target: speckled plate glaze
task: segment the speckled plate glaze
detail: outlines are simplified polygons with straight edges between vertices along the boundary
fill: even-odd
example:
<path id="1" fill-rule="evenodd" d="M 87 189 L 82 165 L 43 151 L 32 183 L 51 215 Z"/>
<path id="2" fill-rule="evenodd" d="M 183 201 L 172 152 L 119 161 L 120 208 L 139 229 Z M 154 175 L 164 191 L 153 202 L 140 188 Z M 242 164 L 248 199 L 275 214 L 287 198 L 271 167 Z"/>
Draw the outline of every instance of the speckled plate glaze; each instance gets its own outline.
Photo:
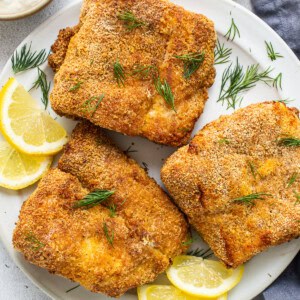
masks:
<path id="1" fill-rule="evenodd" d="M 232 1 L 228 0 L 177 0 L 173 3 L 181 5 L 189 10 L 204 14 L 214 21 L 221 42 L 225 42 L 234 50 L 231 59 L 235 61 L 237 56 L 241 64 L 245 66 L 257 63 L 264 69 L 270 66 L 274 68 L 273 75 L 283 72 L 282 88 L 280 92 L 263 84 L 259 84 L 245 95 L 242 106 L 271 99 L 297 99 L 289 105 L 300 108 L 299 90 L 300 74 L 300 63 L 293 53 L 278 35 L 263 22 L 250 12 Z M 48 273 L 47 271 L 27 263 L 19 253 L 15 252 L 12 246 L 12 234 L 22 203 L 36 187 L 32 186 L 19 192 L 8 191 L 0 188 L 0 237 L 14 261 L 37 286 L 54 299 L 99 299 L 110 299 L 103 295 L 91 293 L 80 287 L 67 293 L 65 292 L 77 284 L 65 279 Z M 295 240 L 288 243 L 272 248 L 265 252 L 258 255 L 246 264 L 244 276 L 240 284 L 229 293 L 229 300 L 249 300 L 257 295 L 273 282 L 292 260 L 300 248 L 300 240 Z M 161 184 L 160 175 L 160 169 L 164 159 L 174 152 L 175 148 L 157 145 L 141 138 L 126 137 L 116 133 L 108 132 L 112 139 L 124 150 L 131 145 L 137 152 L 131 154 L 139 163 L 146 162 L 149 167 L 149 174 Z M 81 5 L 81 1 L 75 1 L 71 5 L 65 8 L 40 26 L 25 39 L 23 43 L 32 41 L 33 48 L 39 49 L 43 47 L 49 49 L 55 39 L 59 29 L 77 24 Z M 218 65 L 216 82 L 209 92 L 210 97 L 207 103 L 203 114 L 197 123 L 194 134 L 206 124 L 224 114 L 230 114 L 233 110 L 228 110 L 216 101 L 218 96 L 223 70 L 229 65 Z M 224 36 L 230 25 L 232 16 L 241 33 L 241 37 L 235 39 L 233 43 L 225 41 Z M 36 76 L 36 69 L 16 76 L 25 87 L 29 89 Z M 285 57 L 272 62 L 267 56 L 264 41 L 271 41 L 276 51 Z M 0 77 L 0 84 L 3 85 L 12 74 L 10 61 L 8 61 Z M 75 125 L 73 121 L 58 117 L 58 120 L 70 133 Z M 137 299 L 136 291 L 129 291 L 121 299 Z M 49 77 L 54 77 L 46 62 L 42 67 Z M 198 237 L 197 246 L 207 247 Z M 39 92 L 34 90 L 33 95 L 36 99 L 40 98 Z M 50 111 L 51 115 L 55 116 L 54 112 Z"/>

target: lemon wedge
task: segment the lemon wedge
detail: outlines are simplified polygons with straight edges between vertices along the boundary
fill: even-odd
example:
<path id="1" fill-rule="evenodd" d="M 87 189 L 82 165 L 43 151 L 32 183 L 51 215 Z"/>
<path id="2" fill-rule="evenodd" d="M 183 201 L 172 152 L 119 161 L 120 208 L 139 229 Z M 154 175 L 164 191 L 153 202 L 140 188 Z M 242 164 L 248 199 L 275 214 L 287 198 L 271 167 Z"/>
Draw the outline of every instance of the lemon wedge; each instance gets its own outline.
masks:
<path id="1" fill-rule="evenodd" d="M 244 269 L 242 265 L 235 269 L 227 269 L 224 264 L 220 262 L 201 258 L 202 257 L 184 256 L 179 256 L 174 259 L 173 265 L 167 270 L 168 278 L 174 286 L 186 293 L 194 296 L 210 298 L 214 298 L 218 297 L 232 289 L 241 280 Z"/>
<path id="2" fill-rule="evenodd" d="M 34 183 L 40 179 L 43 175 L 50 167 L 52 161 L 52 157 L 33 156 L 29 156 L 25 154 L 19 152 L 8 143 L 5 141 L 0 141 L 0 186 L 10 189 L 16 190 L 24 188 Z"/>
<path id="3" fill-rule="evenodd" d="M 6 140 L 21 152 L 33 155 L 50 155 L 59 152 L 67 141 L 66 132 L 62 126 L 54 120 L 51 117 L 48 113 L 41 108 L 38 104 L 17 80 L 11 77 L 0 92 L 0 128 Z"/>
<path id="4" fill-rule="evenodd" d="M 207 300 L 208 298 L 199 297 L 197 296 L 193 296 L 186 294 L 175 287 L 170 285 L 143 285 L 145 286 L 138 287 L 137 292 L 138 290 L 138 299 L 141 300 Z M 214 298 L 214 300 L 226 300 L 227 298 L 227 294 L 226 294 L 216 298 Z"/>

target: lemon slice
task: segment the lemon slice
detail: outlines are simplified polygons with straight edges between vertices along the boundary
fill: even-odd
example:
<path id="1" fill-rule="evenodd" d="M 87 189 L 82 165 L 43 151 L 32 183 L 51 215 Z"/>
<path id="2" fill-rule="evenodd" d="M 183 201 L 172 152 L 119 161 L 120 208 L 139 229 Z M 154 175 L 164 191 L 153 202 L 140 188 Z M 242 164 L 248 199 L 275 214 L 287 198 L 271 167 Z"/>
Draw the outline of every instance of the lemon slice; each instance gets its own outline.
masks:
<path id="1" fill-rule="evenodd" d="M 169 285 L 145 285 L 143 286 L 142 286 L 137 289 L 138 293 L 138 299 L 141 300 L 207 300 L 208 298 L 199 297 L 197 296 L 193 296 L 186 294 L 177 288 L 173 286 Z M 217 300 L 226 300 L 227 298 L 227 294 L 225 294 L 220 297 L 216 298 L 213 299 Z"/>
<path id="2" fill-rule="evenodd" d="M 48 113 L 40 108 L 38 104 L 24 88 L 23 86 L 18 83 L 16 79 L 12 78 L 11 77 L 0 92 L 0 128 L 7 141 L 20 151 L 28 154 L 37 155 L 50 155 L 59 152 L 67 141 L 66 132 L 63 127 L 50 117 Z"/>
<path id="3" fill-rule="evenodd" d="M 225 267 L 223 263 L 216 261 L 204 259 L 200 257 L 186 256 L 179 256 L 174 259 L 173 265 L 167 270 L 167 275 L 172 284 L 184 292 L 194 296 L 198 296 L 210 298 L 218 297 L 224 294 L 238 284 L 242 277 L 244 268 L 241 266 L 235 269 L 229 269 Z"/>
<path id="4" fill-rule="evenodd" d="M 24 188 L 38 181 L 49 168 L 52 161 L 52 157 L 33 156 L 29 156 L 25 154 L 19 152 L 15 149 L 8 143 L 5 141 L 0 141 L 0 186 L 10 189 L 16 190 Z"/>

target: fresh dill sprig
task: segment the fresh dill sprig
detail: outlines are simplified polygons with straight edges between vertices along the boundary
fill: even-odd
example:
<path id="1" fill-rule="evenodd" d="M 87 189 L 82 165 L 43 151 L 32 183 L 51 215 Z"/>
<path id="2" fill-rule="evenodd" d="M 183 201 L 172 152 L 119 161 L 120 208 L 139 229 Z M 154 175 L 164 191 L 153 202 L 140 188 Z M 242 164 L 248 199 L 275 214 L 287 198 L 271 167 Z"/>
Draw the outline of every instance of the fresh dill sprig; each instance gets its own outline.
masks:
<path id="1" fill-rule="evenodd" d="M 73 208 L 90 207 L 92 207 L 100 204 L 105 201 L 116 192 L 108 190 L 99 190 L 97 189 L 87 195 L 81 200 L 78 201 L 74 203 Z"/>
<path id="2" fill-rule="evenodd" d="M 158 77 L 155 82 L 155 87 L 158 93 L 163 97 L 167 104 L 171 106 L 172 109 L 176 112 L 174 101 L 174 96 L 171 90 L 170 86 L 166 80 L 162 83 L 160 77 Z"/>
<path id="3" fill-rule="evenodd" d="M 299 174 L 296 172 L 295 171 L 289 179 L 287 184 L 287 188 L 289 188 L 296 180 Z"/>
<path id="4" fill-rule="evenodd" d="M 224 64 L 229 62 L 229 59 L 232 53 L 232 49 L 230 48 L 226 48 L 224 43 L 223 42 L 222 46 L 219 40 L 217 40 L 217 42 L 216 47 L 214 51 L 215 61 L 214 63 L 215 65 L 220 64 Z"/>
<path id="5" fill-rule="evenodd" d="M 294 147 L 299 147 L 300 145 L 300 140 L 299 138 L 291 137 L 284 137 L 286 138 L 282 138 L 278 139 L 277 144 L 281 146 Z"/>
<path id="6" fill-rule="evenodd" d="M 229 40 L 233 41 L 235 38 L 237 34 L 240 38 L 240 32 L 236 24 L 235 23 L 235 22 L 233 18 L 231 20 L 231 24 L 229 29 L 225 35 L 223 36 L 227 38 L 227 42 Z"/>
<path id="7" fill-rule="evenodd" d="M 295 101 L 295 99 L 291 99 L 287 98 L 285 99 L 273 100 L 275 101 L 283 103 L 287 105 L 291 102 Z"/>
<path id="8" fill-rule="evenodd" d="M 294 194 L 296 198 L 296 200 L 294 204 L 295 205 L 300 204 L 300 194 L 295 191 L 294 190 Z"/>
<path id="9" fill-rule="evenodd" d="M 132 149 L 132 145 L 130 145 L 124 152 L 125 154 L 139 152 L 136 150 Z"/>
<path id="10" fill-rule="evenodd" d="M 104 221 L 103 223 L 103 230 L 106 237 L 109 243 L 112 247 L 114 247 L 113 242 L 114 244 L 114 231 L 112 230 L 110 235 L 108 229 L 108 228 L 106 223 Z"/>
<path id="11" fill-rule="evenodd" d="M 70 88 L 69 91 L 75 91 L 79 89 L 83 83 L 82 81 L 78 81 L 75 85 Z"/>
<path id="12" fill-rule="evenodd" d="M 266 71 L 259 72 L 259 64 L 248 66 L 245 72 L 244 71 L 243 66 L 241 66 L 237 58 L 236 66 L 232 67 L 232 64 L 226 68 L 222 76 L 221 88 L 217 102 L 222 102 L 222 106 L 227 101 L 227 109 L 231 108 L 235 109 L 238 104 L 240 104 L 243 98 L 239 93 L 245 92 L 254 87 L 257 82 L 261 81 L 267 83 L 273 79 L 269 75 L 272 70 L 269 67 Z"/>
<path id="13" fill-rule="evenodd" d="M 109 211 L 110 213 L 109 212 L 110 217 L 114 218 L 116 216 L 117 208 L 117 204 L 116 206 L 113 202 L 112 204 L 108 206 Z M 119 206 L 119 207 L 123 205 L 126 201 L 125 199 Z"/>
<path id="14" fill-rule="evenodd" d="M 250 171 L 254 179 L 256 179 L 257 171 L 255 166 L 252 162 L 248 161 L 247 163 L 250 169 Z"/>
<path id="15" fill-rule="evenodd" d="M 118 14 L 118 19 L 124 21 L 124 24 L 126 28 L 130 31 L 131 31 L 136 28 L 147 25 L 145 23 L 137 18 L 132 12 L 128 11 L 125 11 Z"/>
<path id="16" fill-rule="evenodd" d="M 103 94 L 99 96 L 94 96 L 85 101 L 82 106 L 82 111 L 87 113 L 91 113 L 91 117 L 93 117 L 100 104 L 104 98 L 104 94 Z M 92 104 L 96 101 L 94 100 L 97 100 L 95 104 Z"/>
<path id="17" fill-rule="evenodd" d="M 30 45 L 24 44 L 19 53 L 17 49 L 13 55 L 11 59 L 12 67 L 14 73 L 16 74 L 20 72 L 34 68 L 39 66 L 45 62 L 48 56 L 48 55 L 45 49 L 43 49 L 39 51 L 32 52 L 31 49 L 31 42 Z"/>
<path id="18" fill-rule="evenodd" d="M 48 83 L 46 74 L 39 68 L 38 69 L 38 77 L 36 81 L 34 83 L 31 89 L 36 88 L 40 88 L 42 93 L 41 101 L 44 105 L 46 111 L 49 101 L 48 95 L 50 90 L 51 84 L 51 82 L 49 82 Z"/>
<path id="19" fill-rule="evenodd" d="M 150 171 L 149 170 L 148 164 L 146 162 L 142 162 L 143 168 L 145 171 L 146 172 Z"/>
<path id="20" fill-rule="evenodd" d="M 136 64 L 135 66 L 134 64 L 133 70 L 131 74 L 133 76 L 139 75 L 142 79 L 149 78 L 151 74 L 152 77 L 157 76 L 157 73 L 158 71 L 156 66 L 148 65 L 142 65 Z"/>
<path id="21" fill-rule="evenodd" d="M 25 240 L 31 243 L 31 249 L 35 251 L 37 251 L 43 247 L 45 246 L 45 244 L 39 241 L 35 235 L 31 232 L 29 232 L 26 236 Z"/>
<path id="22" fill-rule="evenodd" d="M 188 241 L 182 242 L 182 245 L 187 246 L 191 245 L 194 241 L 193 237 L 192 239 L 191 237 Z"/>
<path id="23" fill-rule="evenodd" d="M 69 289 L 69 290 L 66 291 L 66 293 L 68 293 L 74 290 L 79 287 L 81 286 L 79 284 L 75 286 L 74 287 Z"/>
<path id="24" fill-rule="evenodd" d="M 220 144 L 230 144 L 230 143 L 229 139 L 225 138 L 221 138 L 223 139 L 219 139 L 218 142 Z"/>
<path id="25" fill-rule="evenodd" d="M 282 89 L 282 73 L 280 73 L 274 78 L 273 83 L 273 87 L 275 87 L 276 89 L 280 89 L 278 88 Z"/>
<path id="26" fill-rule="evenodd" d="M 120 86 L 121 83 L 124 87 L 124 83 L 126 78 L 123 66 L 120 64 L 118 60 L 114 63 L 113 68 L 113 70 L 114 76 L 119 86 Z"/>
<path id="27" fill-rule="evenodd" d="M 186 253 L 186 255 L 192 256 L 201 257 L 204 259 L 208 258 L 213 255 L 213 253 L 211 249 L 209 248 L 205 250 L 204 249 L 196 248 L 195 250 L 191 250 Z"/>
<path id="28" fill-rule="evenodd" d="M 262 193 L 255 193 L 240 197 L 240 198 L 233 199 L 232 202 L 243 203 L 245 203 L 247 205 L 255 205 L 254 200 L 265 200 L 265 197 L 272 196 L 271 194 L 260 192 Z"/>
<path id="29" fill-rule="evenodd" d="M 180 55 L 175 55 L 174 57 L 183 61 L 184 63 L 184 70 L 183 75 L 185 79 L 189 79 L 193 73 L 197 71 L 204 61 L 205 55 L 204 51 L 200 52 L 197 52 Z"/>
<path id="30" fill-rule="evenodd" d="M 265 43 L 267 51 L 268 56 L 271 60 L 272 61 L 276 60 L 278 58 L 283 58 L 283 56 L 276 52 L 275 51 L 273 46 L 271 42 L 268 43 L 266 40 Z"/>

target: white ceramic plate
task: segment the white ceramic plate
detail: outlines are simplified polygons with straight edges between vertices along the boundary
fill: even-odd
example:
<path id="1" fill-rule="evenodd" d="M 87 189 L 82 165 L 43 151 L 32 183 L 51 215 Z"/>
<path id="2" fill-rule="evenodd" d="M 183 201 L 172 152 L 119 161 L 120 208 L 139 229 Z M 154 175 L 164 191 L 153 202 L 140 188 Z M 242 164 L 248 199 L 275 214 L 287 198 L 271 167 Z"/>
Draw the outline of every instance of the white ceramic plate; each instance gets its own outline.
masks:
<path id="1" fill-rule="evenodd" d="M 283 72 L 282 90 L 279 94 L 277 90 L 260 83 L 245 95 L 242 106 L 271 99 L 282 99 L 286 98 L 295 99 L 299 98 L 300 64 L 296 57 L 280 37 L 252 13 L 231 1 L 227 0 L 178 0 L 172 1 L 192 11 L 205 14 L 215 22 L 220 41 L 226 41 L 223 37 L 227 30 L 233 17 L 241 33 L 241 38 L 236 38 L 234 43 L 225 42 L 233 48 L 232 61 L 238 56 L 240 63 L 245 66 L 257 63 L 264 69 L 271 65 L 274 69 L 273 75 Z M 0 236 L 10 255 L 27 276 L 41 289 L 50 296 L 56 299 L 110 299 L 102 295 L 90 293 L 81 287 L 66 293 L 67 290 L 77 285 L 66 279 L 50 274 L 46 271 L 26 262 L 21 255 L 14 251 L 12 245 L 12 234 L 19 211 L 22 203 L 33 190 L 35 186 L 20 192 L 16 192 L 0 189 Z M 300 246 L 299 240 L 295 240 L 280 246 L 274 247 L 263 253 L 258 255 L 246 264 L 244 277 L 238 286 L 229 293 L 229 300 L 243 300 L 252 299 L 274 281 L 292 260 L 299 250 Z M 39 27 L 25 39 L 23 43 L 32 41 L 32 46 L 37 49 L 49 48 L 55 39 L 59 29 L 77 24 L 81 3 L 80 1 L 74 1 L 74 3 L 62 10 Z M 149 165 L 150 173 L 161 185 L 160 176 L 161 161 L 176 149 L 157 145 L 141 138 L 124 137 L 118 133 L 109 133 L 118 145 L 123 149 L 134 143 L 133 148 L 139 151 L 131 155 L 140 163 L 145 162 Z M 220 87 L 220 81 L 223 71 L 227 65 L 217 65 L 217 77 L 214 85 L 209 92 L 210 98 L 205 107 L 205 111 L 198 122 L 194 132 L 198 131 L 207 123 L 217 118 L 222 114 L 230 114 L 232 110 L 228 111 L 220 103 L 216 103 Z M 285 57 L 273 62 L 267 57 L 264 40 L 272 42 L 276 51 Z M 15 77 L 29 89 L 36 76 L 37 70 L 32 70 Z M 2 86 L 12 74 L 10 60 L 2 72 L 0 80 Z M 63 118 L 57 118 L 70 133 L 75 123 Z M 137 299 L 134 290 L 125 295 L 120 299 Z M 53 76 L 52 72 L 45 62 L 43 68 L 49 76 Z M 300 108 L 300 98 L 290 104 Z M 40 98 L 39 91 L 33 91 L 33 97 Z M 51 111 L 51 115 L 56 115 Z"/>

